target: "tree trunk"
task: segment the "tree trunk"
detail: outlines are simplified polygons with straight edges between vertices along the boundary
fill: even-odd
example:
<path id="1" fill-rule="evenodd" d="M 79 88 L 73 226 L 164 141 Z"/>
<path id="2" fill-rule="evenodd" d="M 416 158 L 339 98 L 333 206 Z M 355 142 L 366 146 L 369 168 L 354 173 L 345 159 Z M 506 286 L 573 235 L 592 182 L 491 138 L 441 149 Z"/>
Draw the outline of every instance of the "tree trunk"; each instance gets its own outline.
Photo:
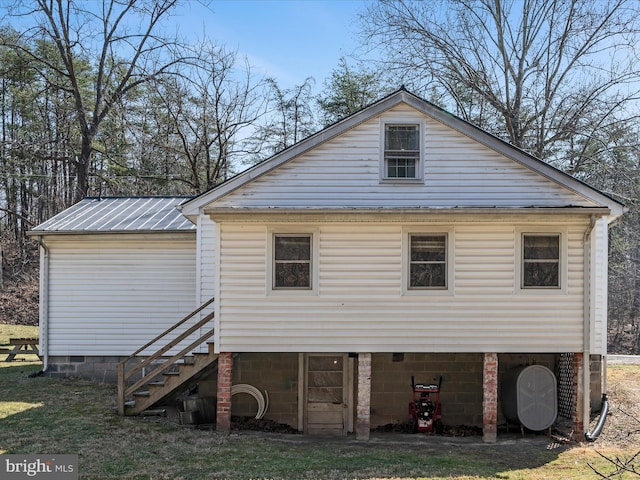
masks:
<path id="1" fill-rule="evenodd" d="M 83 135 L 80 156 L 76 162 L 76 174 L 77 180 L 75 200 L 77 202 L 83 199 L 88 195 L 89 187 L 89 168 L 91 164 L 92 148 L 92 138 L 88 135 Z"/>

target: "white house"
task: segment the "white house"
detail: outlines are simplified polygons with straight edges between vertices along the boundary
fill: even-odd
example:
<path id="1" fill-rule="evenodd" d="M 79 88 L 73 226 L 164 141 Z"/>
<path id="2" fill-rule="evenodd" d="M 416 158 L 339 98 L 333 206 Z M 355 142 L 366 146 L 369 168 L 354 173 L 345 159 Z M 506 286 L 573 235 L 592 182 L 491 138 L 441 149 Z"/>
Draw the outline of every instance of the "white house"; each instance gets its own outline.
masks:
<path id="1" fill-rule="evenodd" d="M 310 433 L 355 434 L 367 439 L 371 427 L 407 421 L 412 378 L 427 384 L 443 376 L 441 395 L 443 423 L 483 426 L 485 441 L 495 441 L 498 425 L 505 421 L 500 393 L 513 387 L 502 383 L 515 366 L 542 365 L 558 379 L 554 400 L 559 415 L 571 418 L 578 433 L 588 428 L 591 402 L 597 405 L 603 382 L 602 367 L 606 356 L 608 228 L 625 210 L 619 202 L 402 89 L 194 198 L 126 198 L 86 199 L 31 231 L 41 244 L 41 344 L 47 372 L 116 378 L 116 363 L 132 356 L 120 369 L 121 412 L 134 412 L 153 404 L 184 382 L 199 383 L 201 394 L 217 397 L 218 430 L 229 430 L 231 412 L 250 411 L 253 406 L 232 395 L 232 384 L 247 383 L 269 392 L 270 403 L 266 416 Z M 148 386 L 150 377 L 138 379 L 160 359 L 193 351 L 199 351 L 183 380 Z M 148 347 L 144 344 L 186 316 L 185 322 L 174 330 L 184 336 Z M 136 389 L 138 406 L 125 402 Z M 188 313 L 214 299 L 191 317 Z"/>

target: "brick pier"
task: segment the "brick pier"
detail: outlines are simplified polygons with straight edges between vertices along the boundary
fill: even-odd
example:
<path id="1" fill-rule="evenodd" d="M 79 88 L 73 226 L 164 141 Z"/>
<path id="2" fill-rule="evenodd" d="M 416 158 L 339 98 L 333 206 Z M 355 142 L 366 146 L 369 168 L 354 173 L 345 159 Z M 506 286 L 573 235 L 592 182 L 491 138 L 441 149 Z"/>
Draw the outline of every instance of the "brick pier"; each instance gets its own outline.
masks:
<path id="1" fill-rule="evenodd" d="M 361 440 L 368 440 L 370 436 L 371 397 L 371 372 L 372 366 L 371 353 L 358 353 L 358 380 L 357 403 L 356 434 L 356 439 Z"/>
<path id="2" fill-rule="evenodd" d="M 217 433 L 229 433 L 231 428 L 231 392 L 232 382 L 233 360 L 232 353 L 228 352 L 223 352 L 219 354 L 218 361 L 217 399 L 216 426 Z"/>
<path id="3" fill-rule="evenodd" d="M 498 412 L 497 408 L 498 402 L 498 357 L 497 353 L 485 353 L 483 365 L 483 441 L 489 443 L 493 443 L 497 441 L 497 420 Z"/>

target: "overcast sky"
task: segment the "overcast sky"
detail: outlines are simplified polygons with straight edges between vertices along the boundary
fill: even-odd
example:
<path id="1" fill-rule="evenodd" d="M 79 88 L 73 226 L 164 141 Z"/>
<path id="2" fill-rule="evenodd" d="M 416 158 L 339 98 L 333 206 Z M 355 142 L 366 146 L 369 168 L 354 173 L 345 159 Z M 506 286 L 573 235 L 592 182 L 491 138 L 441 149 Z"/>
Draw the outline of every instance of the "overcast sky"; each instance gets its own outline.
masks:
<path id="1" fill-rule="evenodd" d="M 337 66 L 341 56 L 348 57 L 358 44 L 356 37 L 357 15 L 366 5 L 366 0 L 212 0 L 207 7 L 194 3 L 189 10 L 185 8 L 177 12 L 175 19 L 181 34 L 201 37 L 205 34 L 218 45 L 224 45 L 229 49 L 237 49 L 240 57 L 246 56 L 255 74 L 273 76 L 283 89 L 302 84 L 307 77 L 312 76 L 316 82 L 315 92 L 320 91 L 323 82 Z"/>

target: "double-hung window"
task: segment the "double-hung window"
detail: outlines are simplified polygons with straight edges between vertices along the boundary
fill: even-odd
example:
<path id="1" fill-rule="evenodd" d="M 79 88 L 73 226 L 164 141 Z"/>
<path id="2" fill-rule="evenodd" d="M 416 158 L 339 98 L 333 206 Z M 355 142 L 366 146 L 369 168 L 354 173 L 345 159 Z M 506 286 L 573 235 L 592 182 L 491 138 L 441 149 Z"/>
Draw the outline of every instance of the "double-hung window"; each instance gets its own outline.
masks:
<path id="1" fill-rule="evenodd" d="M 390 180 L 418 179 L 422 178 L 421 169 L 421 157 L 420 124 L 384 124 L 384 172 L 383 179 Z"/>
<path id="2" fill-rule="evenodd" d="M 312 290 L 312 234 L 274 234 L 273 241 L 273 289 L 302 290 Z"/>
<path id="3" fill-rule="evenodd" d="M 561 288 L 561 272 L 560 268 L 561 244 L 561 238 L 560 234 L 535 233 L 522 233 L 522 251 L 521 284 L 523 289 L 556 289 Z"/>
<path id="4" fill-rule="evenodd" d="M 408 285 L 409 289 L 421 290 L 436 289 L 440 290 L 447 289 L 448 266 L 447 263 L 447 234 L 427 233 L 409 234 L 409 280 Z"/>

